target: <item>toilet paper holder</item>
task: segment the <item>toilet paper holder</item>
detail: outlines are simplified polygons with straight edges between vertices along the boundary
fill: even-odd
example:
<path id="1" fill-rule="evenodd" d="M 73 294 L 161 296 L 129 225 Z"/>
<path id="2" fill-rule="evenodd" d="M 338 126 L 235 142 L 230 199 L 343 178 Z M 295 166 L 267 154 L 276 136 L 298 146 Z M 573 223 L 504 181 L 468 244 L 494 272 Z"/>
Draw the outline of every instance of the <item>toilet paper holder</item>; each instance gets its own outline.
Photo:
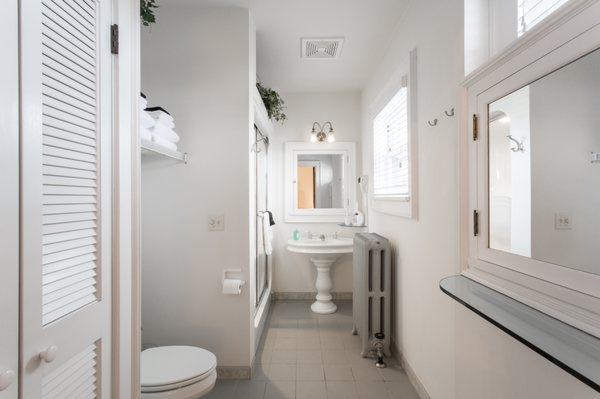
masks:
<path id="1" fill-rule="evenodd" d="M 225 280 L 228 279 L 237 279 L 241 280 L 241 284 L 240 287 L 243 287 L 245 284 L 244 275 L 242 269 L 224 269 L 222 272 L 222 284 L 224 284 Z"/>

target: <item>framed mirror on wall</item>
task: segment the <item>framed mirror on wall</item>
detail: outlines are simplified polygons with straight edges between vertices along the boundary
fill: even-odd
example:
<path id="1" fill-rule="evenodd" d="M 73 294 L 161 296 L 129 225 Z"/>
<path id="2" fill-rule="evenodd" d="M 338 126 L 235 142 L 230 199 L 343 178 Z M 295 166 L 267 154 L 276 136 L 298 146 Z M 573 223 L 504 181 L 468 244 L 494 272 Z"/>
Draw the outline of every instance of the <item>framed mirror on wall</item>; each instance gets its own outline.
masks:
<path id="1" fill-rule="evenodd" d="M 285 194 L 286 222 L 343 222 L 348 207 L 353 212 L 356 200 L 355 193 L 355 144 L 350 142 L 318 143 L 290 142 L 285 144 Z"/>
<path id="2" fill-rule="evenodd" d="M 552 40 L 541 36 L 538 41 L 530 41 L 514 49 L 467 81 L 469 116 L 469 132 L 465 155 L 465 184 L 468 209 L 463 210 L 466 264 L 463 274 L 595 336 L 600 336 L 600 204 L 600 50 L 600 26 L 590 17 L 593 9 L 563 19 L 552 26 Z M 600 13 L 600 2 L 591 6 Z"/>

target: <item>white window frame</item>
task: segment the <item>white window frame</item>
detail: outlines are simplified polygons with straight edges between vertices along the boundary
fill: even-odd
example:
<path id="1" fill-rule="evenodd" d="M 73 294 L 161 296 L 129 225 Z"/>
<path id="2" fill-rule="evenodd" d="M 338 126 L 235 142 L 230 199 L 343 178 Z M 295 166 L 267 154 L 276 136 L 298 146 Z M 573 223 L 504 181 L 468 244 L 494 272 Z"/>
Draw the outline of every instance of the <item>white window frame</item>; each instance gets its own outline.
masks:
<path id="1" fill-rule="evenodd" d="M 461 255 L 464 275 L 512 297 L 550 315 L 596 336 L 600 336 L 600 276 L 553 264 L 500 251 L 489 248 L 488 236 L 488 141 L 487 107 L 490 103 L 552 72 L 600 47 L 600 0 L 575 2 L 577 7 L 564 8 L 552 21 L 541 22 L 536 36 L 522 36 L 522 40 L 501 58 L 494 60 L 464 82 L 467 92 L 468 116 L 477 115 L 478 139 L 473 142 L 472 133 L 475 120 L 469 116 L 466 130 L 461 143 Z M 474 235 L 473 209 L 479 212 L 479 236 Z"/>
<path id="2" fill-rule="evenodd" d="M 418 210 L 418 164 L 417 160 L 418 150 L 417 98 L 417 49 L 412 49 L 409 54 L 407 66 L 399 69 L 377 97 L 370 109 L 371 149 L 371 160 L 370 171 L 373 178 L 370 184 L 370 200 L 371 210 L 390 215 L 416 219 Z M 375 119 L 402 87 L 407 87 L 408 145 L 408 195 L 388 196 L 390 195 L 380 196 L 374 195 L 374 152 L 373 145 L 375 132 L 373 127 Z"/>

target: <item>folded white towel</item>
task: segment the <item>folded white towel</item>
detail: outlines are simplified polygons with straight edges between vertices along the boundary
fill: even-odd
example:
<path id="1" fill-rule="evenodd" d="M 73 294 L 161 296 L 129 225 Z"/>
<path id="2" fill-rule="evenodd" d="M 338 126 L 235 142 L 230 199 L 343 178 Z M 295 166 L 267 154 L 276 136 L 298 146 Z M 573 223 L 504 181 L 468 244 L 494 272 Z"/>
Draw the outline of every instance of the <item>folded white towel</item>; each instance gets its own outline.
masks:
<path id="1" fill-rule="evenodd" d="M 272 227 L 270 223 L 270 218 L 269 213 L 265 212 L 262 215 L 262 224 L 263 240 L 264 250 L 266 255 L 271 255 L 273 250 L 272 246 L 273 234 Z"/>
<path id="2" fill-rule="evenodd" d="M 147 110 L 150 114 L 151 116 L 157 120 L 161 120 L 165 121 L 172 122 L 174 121 L 172 116 L 163 110 L 161 109 L 157 109 L 160 107 L 152 107 Z"/>
<path id="3" fill-rule="evenodd" d="M 152 128 L 156 123 L 155 119 L 150 116 L 147 112 L 142 110 L 141 112 L 140 110 L 140 126 L 147 129 Z"/>
<path id="4" fill-rule="evenodd" d="M 140 108 L 142 111 L 146 109 L 148 105 L 148 102 L 146 98 L 140 97 Z"/>
<path id="5" fill-rule="evenodd" d="M 168 149 L 175 151 L 177 150 L 177 145 L 153 133 L 152 137 L 152 141 L 161 146 Z"/>
<path id="6" fill-rule="evenodd" d="M 155 119 L 156 123 L 166 127 L 170 129 L 174 129 L 175 127 L 174 121 L 173 120 L 169 120 L 160 118 L 159 119 Z"/>
<path id="7" fill-rule="evenodd" d="M 150 141 L 152 140 L 152 134 L 149 129 L 145 128 L 142 127 L 140 130 L 140 138 L 145 140 Z"/>
<path id="8" fill-rule="evenodd" d="M 179 142 L 180 138 L 178 134 L 171 129 L 164 125 L 156 123 L 151 129 L 151 132 L 155 135 L 157 135 L 164 139 L 173 143 L 175 143 Z"/>

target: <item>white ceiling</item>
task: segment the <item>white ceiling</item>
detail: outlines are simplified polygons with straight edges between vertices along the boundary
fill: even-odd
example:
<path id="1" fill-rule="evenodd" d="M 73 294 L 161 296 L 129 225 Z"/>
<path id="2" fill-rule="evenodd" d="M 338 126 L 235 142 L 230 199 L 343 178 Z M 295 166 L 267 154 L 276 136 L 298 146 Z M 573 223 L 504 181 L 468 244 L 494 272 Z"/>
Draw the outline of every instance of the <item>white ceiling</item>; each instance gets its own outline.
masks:
<path id="1" fill-rule="evenodd" d="M 320 92 L 353 91 L 362 89 L 374 68 L 376 62 L 384 52 L 389 42 L 389 38 L 396 26 L 409 0 L 251 0 L 250 5 L 257 31 L 257 53 L 258 75 L 263 83 L 282 92 Z M 339 59 L 301 59 L 301 37 L 339 37 L 346 37 Z"/>
<path id="2" fill-rule="evenodd" d="M 203 6 L 248 7 L 253 15 L 257 32 L 257 61 L 258 75 L 263 83 L 281 92 L 333 92 L 362 90 L 372 72 L 377 61 L 383 54 L 409 0 L 164 0 L 164 3 L 191 4 Z M 336 59 L 301 59 L 301 37 L 344 37 L 345 39 L 340 57 Z"/>

